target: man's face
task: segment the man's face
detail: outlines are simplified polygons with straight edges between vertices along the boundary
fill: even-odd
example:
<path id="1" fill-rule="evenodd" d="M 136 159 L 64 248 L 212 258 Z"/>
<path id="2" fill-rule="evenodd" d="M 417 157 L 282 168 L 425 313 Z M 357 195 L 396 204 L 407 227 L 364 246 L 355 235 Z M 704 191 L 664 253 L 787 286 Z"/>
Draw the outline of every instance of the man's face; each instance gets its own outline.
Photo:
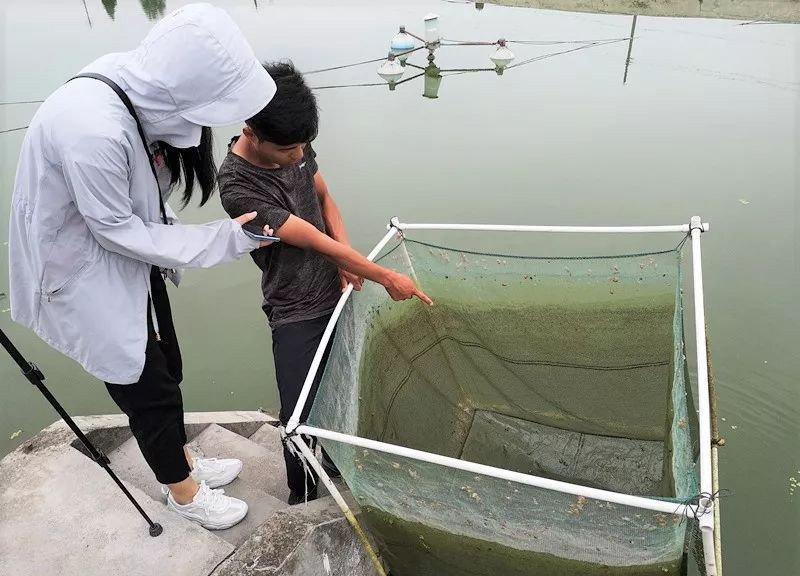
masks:
<path id="1" fill-rule="evenodd" d="M 286 145 L 281 145 L 270 142 L 266 140 L 260 140 L 255 135 L 249 136 L 253 148 L 259 157 L 263 164 L 278 164 L 281 168 L 295 165 L 302 161 L 304 154 L 304 150 L 306 143 L 301 143 Z"/>

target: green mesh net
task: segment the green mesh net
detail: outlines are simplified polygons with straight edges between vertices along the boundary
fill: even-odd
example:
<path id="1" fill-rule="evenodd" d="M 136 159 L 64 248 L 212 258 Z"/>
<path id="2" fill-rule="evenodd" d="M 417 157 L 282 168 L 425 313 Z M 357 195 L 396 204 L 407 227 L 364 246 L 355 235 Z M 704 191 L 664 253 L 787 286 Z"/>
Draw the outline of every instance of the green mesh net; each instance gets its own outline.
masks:
<path id="1" fill-rule="evenodd" d="M 392 302 L 380 286 L 368 283 L 348 301 L 338 323 L 331 354 L 308 422 L 313 426 L 513 471 L 611 491 L 671 501 L 678 505 L 697 494 L 693 432 L 695 421 L 686 373 L 682 320 L 680 248 L 662 252 L 611 257 L 543 258 L 475 253 L 440 247 L 405 238 L 383 252 L 380 263 L 414 277 L 436 304 L 430 308 L 419 302 Z M 323 444 L 340 469 L 394 576 L 487 574 L 520 575 L 545 574 L 684 574 L 688 522 L 678 515 L 619 505 L 324 440 Z"/>

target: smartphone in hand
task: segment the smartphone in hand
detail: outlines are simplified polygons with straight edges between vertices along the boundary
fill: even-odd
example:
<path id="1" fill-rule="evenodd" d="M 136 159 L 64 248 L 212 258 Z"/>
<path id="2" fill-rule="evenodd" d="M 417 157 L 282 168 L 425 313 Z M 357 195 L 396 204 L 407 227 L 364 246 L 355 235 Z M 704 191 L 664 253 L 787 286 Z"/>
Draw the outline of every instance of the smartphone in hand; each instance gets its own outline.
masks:
<path id="1" fill-rule="evenodd" d="M 256 231 L 255 227 L 249 226 L 246 224 L 242 226 L 242 230 L 250 237 L 260 241 L 264 241 L 279 242 L 280 238 L 273 236 L 267 236 L 263 234 L 263 229 Z"/>

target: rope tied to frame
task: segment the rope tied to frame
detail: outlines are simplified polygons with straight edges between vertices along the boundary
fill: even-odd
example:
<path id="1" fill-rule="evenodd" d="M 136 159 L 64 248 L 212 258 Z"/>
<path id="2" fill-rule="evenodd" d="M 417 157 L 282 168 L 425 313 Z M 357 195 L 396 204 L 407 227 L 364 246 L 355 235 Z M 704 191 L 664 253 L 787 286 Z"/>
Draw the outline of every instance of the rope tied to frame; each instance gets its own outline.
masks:
<path id="1" fill-rule="evenodd" d="M 682 505 L 691 512 L 691 516 L 694 520 L 698 521 L 703 516 L 711 512 L 716 501 L 720 498 L 730 496 L 731 490 L 722 488 L 712 493 L 705 492 L 701 492 L 684 500 L 676 509 L 676 514 Z M 684 513 L 681 523 L 683 523 L 690 515 Z M 700 504 L 703 501 L 708 502 L 708 506 Z"/>
<path id="2" fill-rule="evenodd" d="M 315 489 L 318 485 L 315 477 L 311 471 L 308 461 L 304 455 L 294 443 L 292 438 L 298 435 L 296 430 L 290 433 L 287 433 L 284 426 L 281 424 L 278 428 L 283 446 L 290 454 L 301 462 L 304 473 L 304 501 L 307 506 L 308 500 L 309 487 L 308 484 L 309 478 L 311 478 Z M 314 442 L 309 442 L 313 451 Z"/>
<path id="3" fill-rule="evenodd" d="M 690 223 L 690 227 L 689 234 L 690 235 L 692 231 L 697 230 L 701 232 L 705 232 L 705 229 L 702 223 L 696 224 Z"/>

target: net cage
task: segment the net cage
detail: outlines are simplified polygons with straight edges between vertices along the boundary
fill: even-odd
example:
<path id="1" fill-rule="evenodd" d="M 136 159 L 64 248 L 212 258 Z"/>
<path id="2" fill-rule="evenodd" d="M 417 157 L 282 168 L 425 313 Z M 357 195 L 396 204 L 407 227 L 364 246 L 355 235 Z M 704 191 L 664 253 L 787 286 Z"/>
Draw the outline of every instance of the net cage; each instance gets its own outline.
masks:
<path id="1" fill-rule="evenodd" d="M 367 282 L 359 293 L 343 297 L 330 327 L 333 344 L 308 420 L 297 431 L 318 437 L 350 488 L 393 576 L 466 574 L 549 575 L 641 575 L 686 574 L 689 537 L 712 507 L 706 499 L 700 504 L 700 427 L 688 377 L 684 339 L 682 285 L 682 242 L 674 249 L 647 253 L 584 257 L 546 257 L 483 253 L 419 241 L 408 224 L 398 235 L 388 234 L 371 255 L 383 265 L 411 276 L 436 303 L 393 302 L 380 285 Z"/>

